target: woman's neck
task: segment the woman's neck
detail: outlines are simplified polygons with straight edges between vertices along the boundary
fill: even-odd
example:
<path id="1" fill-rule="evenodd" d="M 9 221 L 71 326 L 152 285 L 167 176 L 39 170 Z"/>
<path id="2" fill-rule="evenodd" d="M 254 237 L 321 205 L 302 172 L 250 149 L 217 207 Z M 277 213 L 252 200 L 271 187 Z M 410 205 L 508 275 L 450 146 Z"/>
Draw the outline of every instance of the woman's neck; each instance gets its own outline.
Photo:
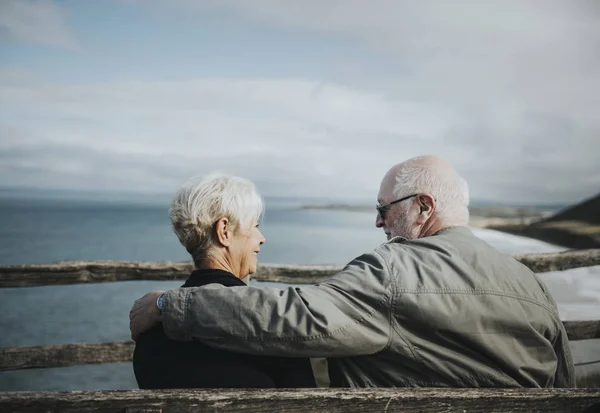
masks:
<path id="1" fill-rule="evenodd" d="M 240 278 L 238 274 L 234 270 L 231 264 L 224 257 L 220 256 L 210 256 L 205 259 L 201 264 L 196 266 L 197 269 L 217 269 L 229 272 L 234 275 L 238 278 Z"/>

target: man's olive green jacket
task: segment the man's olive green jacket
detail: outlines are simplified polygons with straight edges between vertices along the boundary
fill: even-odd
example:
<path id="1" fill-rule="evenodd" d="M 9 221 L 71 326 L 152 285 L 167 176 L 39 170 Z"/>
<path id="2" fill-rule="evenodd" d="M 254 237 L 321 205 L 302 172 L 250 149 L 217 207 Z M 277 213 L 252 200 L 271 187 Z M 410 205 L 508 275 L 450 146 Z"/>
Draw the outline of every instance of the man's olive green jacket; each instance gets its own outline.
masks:
<path id="1" fill-rule="evenodd" d="M 215 347 L 251 354 L 298 357 L 328 357 L 333 384 L 358 387 L 385 386 L 520 387 L 575 387 L 574 370 L 566 333 L 553 300 L 543 283 L 528 268 L 474 236 L 466 226 L 444 229 L 433 236 L 410 241 L 398 237 L 353 260 L 340 272 L 319 284 L 298 288 L 239 287 L 225 288 L 219 285 L 171 290 L 165 296 L 163 323 L 167 336 L 179 340 L 199 340 Z"/>

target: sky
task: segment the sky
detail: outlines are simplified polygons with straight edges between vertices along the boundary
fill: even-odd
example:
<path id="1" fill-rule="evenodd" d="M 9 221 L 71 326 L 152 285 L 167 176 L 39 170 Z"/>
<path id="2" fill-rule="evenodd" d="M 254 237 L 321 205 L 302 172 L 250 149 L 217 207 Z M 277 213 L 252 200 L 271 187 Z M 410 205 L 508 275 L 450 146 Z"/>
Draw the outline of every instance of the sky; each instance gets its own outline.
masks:
<path id="1" fill-rule="evenodd" d="M 169 0 L 52 0 L 1 0 L 0 5 L 0 186 L 138 193 L 170 193 L 189 178 L 219 171 L 250 178 L 265 196 L 307 196 L 343 200 L 375 200 L 382 176 L 392 165 L 417 155 L 436 154 L 448 159 L 469 182 L 472 198 L 505 203 L 574 203 L 600 192 L 600 4 L 594 0 L 413 1 L 393 0 Z"/>

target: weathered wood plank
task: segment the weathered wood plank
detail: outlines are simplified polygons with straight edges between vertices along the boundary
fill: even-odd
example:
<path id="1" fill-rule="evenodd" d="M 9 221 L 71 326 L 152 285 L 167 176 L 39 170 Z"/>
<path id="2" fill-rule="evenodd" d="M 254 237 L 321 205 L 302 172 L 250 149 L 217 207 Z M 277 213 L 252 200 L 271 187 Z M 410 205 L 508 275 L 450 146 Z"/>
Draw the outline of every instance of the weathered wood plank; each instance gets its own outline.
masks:
<path id="1" fill-rule="evenodd" d="M 257 267 L 257 272 L 251 276 L 253 280 L 267 282 L 273 282 L 299 284 L 310 284 L 320 282 L 342 270 L 344 266 L 338 265 L 300 265 L 278 264 L 262 264 Z"/>
<path id="2" fill-rule="evenodd" d="M 101 364 L 132 361 L 134 346 L 134 341 L 124 342 L 92 343 L 79 343 L 55 345 L 11 347 L 0 348 L 0 371 L 18 370 L 38 368 L 61 367 L 82 364 Z"/>
<path id="3" fill-rule="evenodd" d="M 600 402 L 600 389 L 434 389 L 430 388 L 412 389 L 380 389 L 245 390 L 241 389 L 229 390 L 113 391 L 53 392 L 20 392 L 0 393 L 0 411 L 25 412 L 111 412 L 146 411 L 161 411 L 165 413 L 200 412 L 307 412 L 311 411 L 337 413 L 354 412 L 458 412 L 528 412 L 532 413 L 575 412 L 579 413 Z"/>
<path id="4" fill-rule="evenodd" d="M 48 264 L 3 266 L 0 267 L 0 287 L 23 287 L 88 283 L 95 283 L 119 281 L 148 280 L 178 280 L 187 278 L 194 267 L 191 262 L 136 262 L 114 261 L 67 261 Z"/>
<path id="5" fill-rule="evenodd" d="M 600 321 L 596 320 L 594 321 L 563 321 L 563 324 L 567 333 L 567 335 L 570 341 L 590 339 L 600 339 Z"/>
<path id="6" fill-rule="evenodd" d="M 55 345 L 11 347 L 0 348 L 0 371 L 18 370 L 25 369 L 59 367 L 82 364 L 101 364 L 131 361 L 134 347 L 134 343 L 130 341 L 122 342 L 96 343 L 79 343 Z M 570 341 L 586 339 L 600 339 L 600 320 L 598 321 L 569 321 L 564 323 Z"/>
<path id="7" fill-rule="evenodd" d="M 72 261 L 48 264 L 29 265 L 0 266 L 0 288 L 87 283 L 144 280 L 182 280 L 188 277 L 193 268 L 192 262 L 133 262 L 111 261 Z M 344 266 L 336 265 L 293 265 L 261 264 L 252 279 L 263 281 L 302 284 L 319 282 L 341 270 Z M 571 251 L 559 253 L 524 255 L 514 257 L 536 272 L 556 271 L 575 268 L 600 265 L 600 249 L 593 250 Z"/>
<path id="8" fill-rule="evenodd" d="M 561 271 L 569 269 L 584 267 L 588 267 L 600 265 L 600 249 L 587 249 L 585 250 L 572 250 L 556 253 L 533 254 L 518 255 L 514 257 L 533 271 L 537 273 L 555 271 Z"/>

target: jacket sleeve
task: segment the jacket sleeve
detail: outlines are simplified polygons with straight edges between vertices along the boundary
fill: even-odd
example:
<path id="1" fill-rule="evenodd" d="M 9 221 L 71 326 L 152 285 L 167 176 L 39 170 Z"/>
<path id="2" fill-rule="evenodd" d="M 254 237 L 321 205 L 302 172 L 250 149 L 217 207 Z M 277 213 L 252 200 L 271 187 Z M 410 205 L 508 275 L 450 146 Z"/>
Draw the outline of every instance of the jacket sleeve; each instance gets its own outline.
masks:
<path id="1" fill-rule="evenodd" d="M 340 272 L 320 284 L 303 287 L 272 288 L 264 287 L 232 287 L 228 288 L 202 287 L 171 290 L 165 294 L 165 306 L 163 312 L 163 323 L 166 334 L 174 340 L 199 340 L 214 347 L 244 353 L 278 356 L 312 357 L 349 356 L 372 354 L 381 350 L 388 344 L 390 333 L 390 317 L 392 297 L 392 286 L 387 264 L 378 252 L 374 251 L 357 258 L 350 263 Z"/>
<path id="2" fill-rule="evenodd" d="M 576 388 L 576 380 L 574 364 L 573 362 L 567 333 L 563 323 L 560 318 L 558 308 L 554 299 L 550 293 L 546 285 L 537 274 L 533 274 L 538 284 L 544 293 L 552 311 L 553 320 L 555 327 L 555 335 L 552 342 L 553 348 L 556 358 L 556 366 L 553 387 L 560 388 Z"/>
<path id="3" fill-rule="evenodd" d="M 557 366 L 554 379 L 554 388 L 576 388 L 576 376 L 568 339 L 566 331 L 560 319 L 558 322 L 559 328 L 558 336 L 554 343 L 554 348 L 557 359 Z"/>
<path id="4" fill-rule="evenodd" d="M 544 293 L 548 302 L 549 306 L 552 310 L 552 317 L 555 328 L 555 333 L 552 342 L 552 347 L 556 356 L 556 370 L 554 373 L 554 382 L 553 387 L 562 387 L 567 388 L 578 387 L 575 378 L 575 368 L 571 354 L 571 348 L 569 345 L 569 339 L 563 323 L 560 318 L 558 307 L 546 285 L 538 275 L 532 273 L 538 284 Z"/>

